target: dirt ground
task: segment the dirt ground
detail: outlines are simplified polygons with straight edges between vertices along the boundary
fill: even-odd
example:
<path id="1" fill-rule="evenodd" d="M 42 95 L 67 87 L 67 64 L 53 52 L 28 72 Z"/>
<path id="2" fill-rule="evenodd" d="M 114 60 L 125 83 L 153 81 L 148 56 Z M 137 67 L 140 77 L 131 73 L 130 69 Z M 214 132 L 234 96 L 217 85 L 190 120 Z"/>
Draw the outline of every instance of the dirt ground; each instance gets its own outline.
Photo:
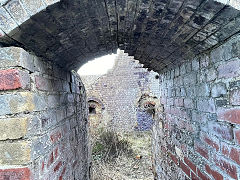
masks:
<path id="1" fill-rule="evenodd" d="M 93 164 L 92 168 L 93 180 L 154 180 L 152 170 L 151 137 L 151 132 L 134 132 L 132 133 L 118 134 L 118 137 L 129 143 L 129 149 L 133 152 L 129 153 L 122 153 L 118 156 L 109 161 L 107 161 L 102 157 L 99 158 L 93 157 Z"/>

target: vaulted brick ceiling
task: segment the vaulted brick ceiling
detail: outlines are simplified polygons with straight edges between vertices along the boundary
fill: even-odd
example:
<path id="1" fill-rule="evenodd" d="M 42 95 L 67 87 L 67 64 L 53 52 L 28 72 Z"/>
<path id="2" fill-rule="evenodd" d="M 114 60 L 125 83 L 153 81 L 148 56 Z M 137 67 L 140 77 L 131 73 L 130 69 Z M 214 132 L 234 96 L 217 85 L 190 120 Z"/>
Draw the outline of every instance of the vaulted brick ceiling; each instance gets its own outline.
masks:
<path id="1" fill-rule="evenodd" d="M 2 46 L 20 46 L 44 58 L 55 62 L 68 69 L 77 69 L 83 64 L 90 59 L 110 53 L 115 52 L 118 47 L 133 56 L 148 68 L 159 72 L 169 67 L 180 64 L 191 56 L 198 54 L 220 44 L 228 38 L 240 31 L 240 13 L 237 9 L 238 3 L 233 0 L 63 0 L 59 2 L 55 0 L 0 0 L 1 5 L 0 12 L 0 34 L 2 34 L 0 40 Z"/>

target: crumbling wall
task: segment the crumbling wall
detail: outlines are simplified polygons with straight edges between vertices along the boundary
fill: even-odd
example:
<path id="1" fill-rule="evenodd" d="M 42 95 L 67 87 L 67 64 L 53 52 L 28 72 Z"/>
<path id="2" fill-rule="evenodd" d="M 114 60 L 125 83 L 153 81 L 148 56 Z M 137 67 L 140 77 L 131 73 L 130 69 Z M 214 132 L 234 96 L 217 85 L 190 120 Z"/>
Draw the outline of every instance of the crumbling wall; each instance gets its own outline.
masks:
<path id="1" fill-rule="evenodd" d="M 152 71 L 150 72 L 145 68 L 143 68 L 141 64 L 132 57 L 122 51 L 121 50 L 117 57 L 116 62 L 113 68 L 107 74 L 100 76 L 82 76 L 83 81 L 86 85 L 87 94 L 88 98 L 95 98 L 99 99 L 104 106 L 104 110 L 102 112 L 101 120 L 108 121 L 103 124 L 109 124 L 114 130 L 119 131 L 126 131 L 141 130 L 145 129 L 149 130 L 153 126 L 143 124 L 145 120 L 149 119 L 149 122 L 152 121 L 152 115 L 148 115 L 146 111 L 143 111 L 144 108 L 139 108 L 139 101 L 144 94 L 154 96 L 159 96 L 159 79 L 154 77 L 159 74 Z M 142 124 L 138 127 L 139 122 Z"/>
<path id="2" fill-rule="evenodd" d="M 160 75 L 161 101 L 163 109 L 157 113 L 157 117 L 153 129 L 153 147 L 156 173 L 159 180 L 176 179 L 214 179 L 218 180 L 225 179 L 240 179 L 240 115 L 240 40 L 238 35 L 224 43 L 224 44 L 181 65 Z"/>
<path id="3" fill-rule="evenodd" d="M 42 60 L 20 48 L 9 47 L 0 49 L 0 179 L 26 180 L 31 179 L 88 179 L 88 127 L 85 89 L 78 75 L 73 72 L 69 72 L 62 69 L 52 63 Z"/>

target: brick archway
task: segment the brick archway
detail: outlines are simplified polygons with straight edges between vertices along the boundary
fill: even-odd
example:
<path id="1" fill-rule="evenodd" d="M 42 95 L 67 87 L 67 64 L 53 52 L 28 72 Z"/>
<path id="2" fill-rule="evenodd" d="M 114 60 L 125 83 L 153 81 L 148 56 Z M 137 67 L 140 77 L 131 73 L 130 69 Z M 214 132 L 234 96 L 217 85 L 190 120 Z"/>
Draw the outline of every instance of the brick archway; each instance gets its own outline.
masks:
<path id="1" fill-rule="evenodd" d="M 158 119 L 154 123 L 153 133 L 154 141 L 153 147 L 156 172 L 159 179 L 169 178 L 182 179 L 221 179 L 230 177 L 234 179 L 240 178 L 239 173 L 239 136 L 240 132 L 239 119 L 239 79 L 240 75 L 239 50 L 240 14 L 238 1 L 234 0 L 148 0 L 71 0 L 0 0 L 0 6 L 0 130 L 5 133 L 0 134 L 0 150 L 5 153 L 0 153 L 0 178 L 4 177 L 21 180 L 62 178 L 89 179 L 88 127 L 85 89 L 78 75 L 70 70 L 75 70 L 90 59 L 113 52 L 118 48 L 128 53 L 150 70 L 154 70 L 160 74 L 161 102 L 164 107 L 157 114 Z M 169 161 L 174 166 L 167 166 Z"/>

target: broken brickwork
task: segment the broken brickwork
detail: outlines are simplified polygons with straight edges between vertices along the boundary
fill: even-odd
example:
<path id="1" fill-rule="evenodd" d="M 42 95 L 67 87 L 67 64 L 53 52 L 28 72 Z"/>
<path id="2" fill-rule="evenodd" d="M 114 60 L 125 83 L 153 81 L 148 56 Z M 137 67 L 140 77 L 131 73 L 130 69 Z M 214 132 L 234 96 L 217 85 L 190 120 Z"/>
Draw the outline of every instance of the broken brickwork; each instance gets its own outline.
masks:
<path id="1" fill-rule="evenodd" d="M 240 112 L 239 108 L 240 104 L 239 98 L 240 90 L 239 82 L 240 78 L 239 41 L 239 35 L 238 35 L 217 48 L 205 54 L 203 54 L 165 73 L 160 75 L 161 95 L 161 103 L 164 108 L 164 111 L 159 111 L 153 129 L 154 151 L 156 170 L 159 179 L 215 179 L 219 180 L 224 179 L 239 179 L 240 161 L 239 162 L 240 152 L 239 136 L 240 128 Z"/>
<path id="2" fill-rule="evenodd" d="M 107 74 L 99 76 L 98 75 L 92 76 L 82 76 L 83 81 L 86 87 L 87 94 L 89 101 L 96 99 L 96 102 L 101 103 L 103 109 L 101 112 L 101 116 L 97 115 L 93 116 L 89 115 L 91 120 L 93 118 L 94 123 L 98 120 L 99 125 L 102 124 L 110 127 L 117 131 L 150 130 L 152 126 L 153 121 L 153 117 L 152 113 L 147 111 L 143 104 L 146 104 L 150 99 L 152 100 L 150 96 L 155 96 L 156 98 L 159 94 L 159 79 L 154 78 L 159 74 L 157 73 L 148 71 L 132 57 L 121 51 L 116 60 L 114 67 Z M 148 95 L 143 102 L 139 103 L 140 100 L 144 94 Z M 98 116 L 97 120 L 95 117 Z"/>

